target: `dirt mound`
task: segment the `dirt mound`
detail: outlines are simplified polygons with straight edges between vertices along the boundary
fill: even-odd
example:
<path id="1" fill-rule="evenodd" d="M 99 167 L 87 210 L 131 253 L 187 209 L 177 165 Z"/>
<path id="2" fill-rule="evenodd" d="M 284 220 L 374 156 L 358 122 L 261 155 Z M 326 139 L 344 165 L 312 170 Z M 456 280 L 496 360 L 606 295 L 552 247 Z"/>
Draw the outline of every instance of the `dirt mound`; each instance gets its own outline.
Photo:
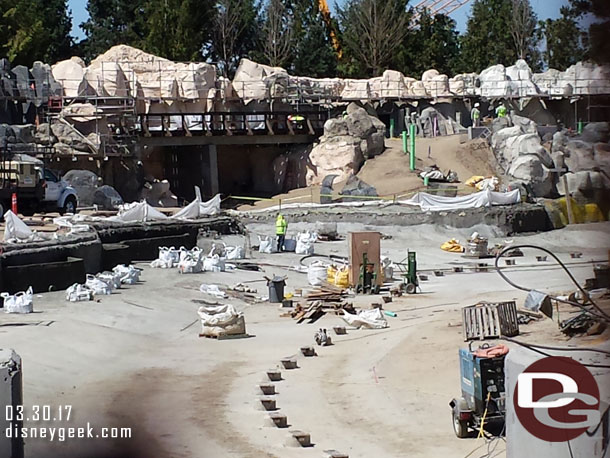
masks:
<path id="1" fill-rule="evenodd" d="M 497 176 L 496 163 L 491 150 L 484 140 L 468 141 L 464 134 L 432 138 L 418 138 L 416 144 L 416 169 L 421 170 L 435 164 L 445 173 L 450 170 L 455 171 L 462 183 L 474 175 Z M 398 139 L 386 139 L 386 148 L 383 153 L 366 161 L 357 176 L 366 183 L 376 188 L 380 196 L 391 196 L 404 197 L 423 189 L 423 183 L 417 172 L 410 172 L 409 167 L 409 155 L 402 152 L 402 141 Z M 273 201 L 259 201 L 252 205 L 241 205 L 239 210 L 270 207 L 278 203 L 276 199 L 282 199 L 282 203 L 319 202 L 319 186 L 296 189 L 284 194 L 274 196 Z M 337 193 L 342 189 L 344 182 L 335 182 L 333 188 Z M 475 192 L 474 188 L 464 188 L 460 187 L 460 193 Z"/>

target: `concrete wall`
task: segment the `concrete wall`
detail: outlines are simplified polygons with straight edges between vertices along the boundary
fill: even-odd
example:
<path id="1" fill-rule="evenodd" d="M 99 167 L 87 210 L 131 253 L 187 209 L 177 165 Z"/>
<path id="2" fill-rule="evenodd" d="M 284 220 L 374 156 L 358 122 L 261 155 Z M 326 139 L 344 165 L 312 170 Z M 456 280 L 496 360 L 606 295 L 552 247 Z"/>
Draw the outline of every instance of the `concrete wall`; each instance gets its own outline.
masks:
<path id="1" fill-rule="evenodd" d="M 609 452 L 604 453 L 604 447 L 608 447 L 608 420 L 607 416 L 595 433 L 590 437 L 584 434 L 570 441 L 571 453 L 566 442 L 546 442 L 535 437 L 524 428 L 516 416 L 513 406 L 513 394 L 518 377 L 529 365 L 545 356 L 525 348 L 517 347 L 510 350 L 505 361 L 505 384 L 507 391 L 506 435 L 507 449 L 507 458 L 521 458 L 533 456 L 537 458 L 601 458 Z M 600 412 L 607 412 L 610 401 L 610 369 L 596 369 L 591 370 L 598 384 L 600 391 Z M 555 356 L 564 356 L 571 357 L 585 364 L 608 365 L 609 358 L 598 353 L 566 351 L 544 351 Z M 609 350 L 607 344 L 605 349 Z"/>
<path id="2" fill-rule="evenodd" d="M 290 147 L 257 145 L 241 146 L 222 146 L 218 145 L 217 150 L 219 190 L 224 194 L 245 195 L 261 197 L 271 196 L 277 192 L 274 182 L 273 162 L 279 155 L 288 151 Z"/>

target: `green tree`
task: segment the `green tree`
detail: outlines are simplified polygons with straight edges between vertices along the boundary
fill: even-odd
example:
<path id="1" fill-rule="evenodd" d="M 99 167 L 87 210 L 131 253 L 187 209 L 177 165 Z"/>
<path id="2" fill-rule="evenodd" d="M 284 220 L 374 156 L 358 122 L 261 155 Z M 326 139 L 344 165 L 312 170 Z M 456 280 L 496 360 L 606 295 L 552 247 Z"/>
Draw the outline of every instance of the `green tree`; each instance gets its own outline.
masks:
<path id="1" fill-rule="evenodd" d="M 577 16 L 572 8 L 562 7 L 561 12 L 562 16 L 557 19 L 549 19 L 540 23 L 541 35 L 544 39 L 546 43 L 545 49 L 543 53 L 543 59 L 548 67 L 563 70 L 579 61 L 583 60 L 585 55 L 585 50 L 583 44 L 584 38 L 584 34 L 578 25 Z"/>
<path id="2" fill-rule="evenodd" d="M 337 52 L 333 47 L 331 36 L 331 30 L 332 24 L 327 24 L 319 7 L 318 0 L 302 0 L 293 2 L 292 9 L 294 17 L 293 28 L 294 43 L 293 48 L 293 55 L 289 69 L 296 75 L 301 75 L 315 77 L 332 77 L 336 75 L 337 65 Z"/>
<path id="3" fill-rule="evenodd" d="M 456 29 L 456 22 L 446 15 L 438 14 L 432 18 L 425 9 L 416 19 L 415 26 L 406 36 L 402 46 L 397 55 L 396 68 L 407 75 L 412 75 L 419 78 L 424 71 L 433 68 L 444 74 L 453 75 L 459 63 L 460 53 L 459 35 Z"/>
<path id="4" fill-rule="evenodd" d="M 172 60 L 183 61 L 202 61 L 204 44 L 212 38 L 210 32 L 214 10 L 214 2 L 210 0 L 150 0 L 146 6 L 146 15 L 148 19 L 146 23 L 146 35 L 143 41 L 143 48 L 147 51 Z"/>
<path id="5" fill-rule="evenodd" d="M 73 44 L 70 36 L 71 24 L 71 18 L 67 8 L 66 0 L 0 0 L 0 55 L 6 56 L 15 64 L 31 65 L 35 60 L 41 60 L 47 62 L 54 62 L 70 56 Z"/>
<path id="6" fill-rule="evenodd" d="M 111 47 L 120 44 L 143 48 L 147 34 L 146 11 L 145 6 L 147 2 L 143 0 L 88 0 L 87 7 L 89 18 L 86 22 L 82 23 L 81 28 L 85 31 L 86 39 L 80 45 L 84 52 L 84 57 L 89 60 L 106 51 Z"/>
<path id="7" fill-rule="evenodd" d="M 607 0 L 570 0 L 570 12 L 574 18 L 581 18 L 586 14 L 591 14 L 595 16 L 595 21 L 589 26 L 588 33 L 588 47 L 585 52 L 586 57 L 595 62 L 601 64 L 610 63 L 610 2 Z"/>
<path id="8" fill-rule="evenodd" d="M 534 70 L 540 68 L 540 56 L 537 48 L 535 24 L 536 18 L 529 4 L 529 0 L 475 0 L 472 11 L 467 23 L 467 31 L 461 41 L 461 71 L 478 72 L 494 64 L 513 65 L 517 59 L 524 58 Z"/>

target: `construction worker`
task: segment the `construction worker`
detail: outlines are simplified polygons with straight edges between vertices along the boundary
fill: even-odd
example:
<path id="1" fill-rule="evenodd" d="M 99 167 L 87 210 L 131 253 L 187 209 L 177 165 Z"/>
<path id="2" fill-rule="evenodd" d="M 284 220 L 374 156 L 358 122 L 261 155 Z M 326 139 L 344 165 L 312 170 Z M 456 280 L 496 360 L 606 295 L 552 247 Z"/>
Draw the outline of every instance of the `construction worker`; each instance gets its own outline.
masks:
<path id="1" fill-rule="evenodd" d="M 481 113 L 479 109 L 480 104 L 478 102 L 474 104 L 474 106 L 471 111 L 471 116 L 473 127 L 479 127 L 480 125 L 480 119 Z"/>
<path id="2" fill-rule="evenodd" d="M 287 231 L 287 222 L 282 214 L 278 214 L 276 221 L 277 250 L 278 252 L 283 251 L 284 247 L 285 236 Z"/>
<path id="3" fill-rule="evenodd" d="M 496 116 L 499 118 L 506 117 L 507 115 L 507 109 L 503 102 L 501 102 L 499 106 L 496 109 Z"/>

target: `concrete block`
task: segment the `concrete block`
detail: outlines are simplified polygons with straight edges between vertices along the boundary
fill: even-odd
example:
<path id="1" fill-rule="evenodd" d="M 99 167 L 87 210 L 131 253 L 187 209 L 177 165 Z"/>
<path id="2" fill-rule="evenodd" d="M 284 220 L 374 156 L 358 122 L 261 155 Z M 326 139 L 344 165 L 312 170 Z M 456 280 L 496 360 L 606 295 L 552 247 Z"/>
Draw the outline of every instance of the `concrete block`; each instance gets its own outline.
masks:
<path id="1" fill-rule="evenodd" d="M 346 328 L 342 326 L 334 326 L 333 329 L 336 335 L 343 335 L 347 334 Z"/>
<path id="2" fill-rule="evenodd" d="M 302 431 L 300 430 L 292 430 L 294 431 L 290 431 L 292 438 L 302 447 L 308 447 L 312 446 L 310 436 L 310 434 Z"/>
<path id="3" fill-rule="evenodd" d="M 281 362 L 285 369 L 290 370 L 298 368 L 296 359 L 290 358 L 285 358 L 281 360 Z"/>
<path id="4" fill-rule="evenodd" d="M 3 271 L 4 282 L 7 286 L 9 293 L 14 293 L 20 291 L 25 291 L 30 285 L 34 292 L 46 292 L 50 290 L 60 290 L 65 289 L 75 283 L 84 283 L 86 279 L 85 269 L 83 259 L 79 258 L 68 257 L 62 261 L 20 265 L 4 266 Z"/>
<path id="5" fill-rule="evenodd" d="M 278 428 L 284 428 L 288 427 L 287 417 L 285 414 L 278 412 L 272 412 L 271 411 L 270 416 L 271 419 Z"/>
<path id="6" fill-rule="evenodd" d="M 277 409 L 276 404 L 276 400 L 275 398 L 267 397 L 263 397 L 259 399 L 264 408 L 268 411 L 273 411 Z"/>
<path id="7" fill-rule="evenodd" d="M 282 380 L 281 373 L 282 372 L 276 369 L 270 369 L 266 373 L 270 381 L 278 381 Z"/>
<path id="8" fill-rule="evenodd" d="M 264 395 L 272 395 L 276 394 L 275 387 L 275 385 L 270 383 L 260 383 L 259 387 L 261 391 Z"/>
<path id="9" fill-rule="evenodd" d="M 325 455 L 325 458 L 349 458 L 349 455 L 338 451 L 336 450 L 326 450 L 324 451 Z"/>
<path id="10" fill-rule="evenodd" d="M 304 346 L 306 347 L 301 347 L 301 353 L 306 357 L 311 357 L 316 356 L 315 350 L 313 347 L 309 346 Z"/>

